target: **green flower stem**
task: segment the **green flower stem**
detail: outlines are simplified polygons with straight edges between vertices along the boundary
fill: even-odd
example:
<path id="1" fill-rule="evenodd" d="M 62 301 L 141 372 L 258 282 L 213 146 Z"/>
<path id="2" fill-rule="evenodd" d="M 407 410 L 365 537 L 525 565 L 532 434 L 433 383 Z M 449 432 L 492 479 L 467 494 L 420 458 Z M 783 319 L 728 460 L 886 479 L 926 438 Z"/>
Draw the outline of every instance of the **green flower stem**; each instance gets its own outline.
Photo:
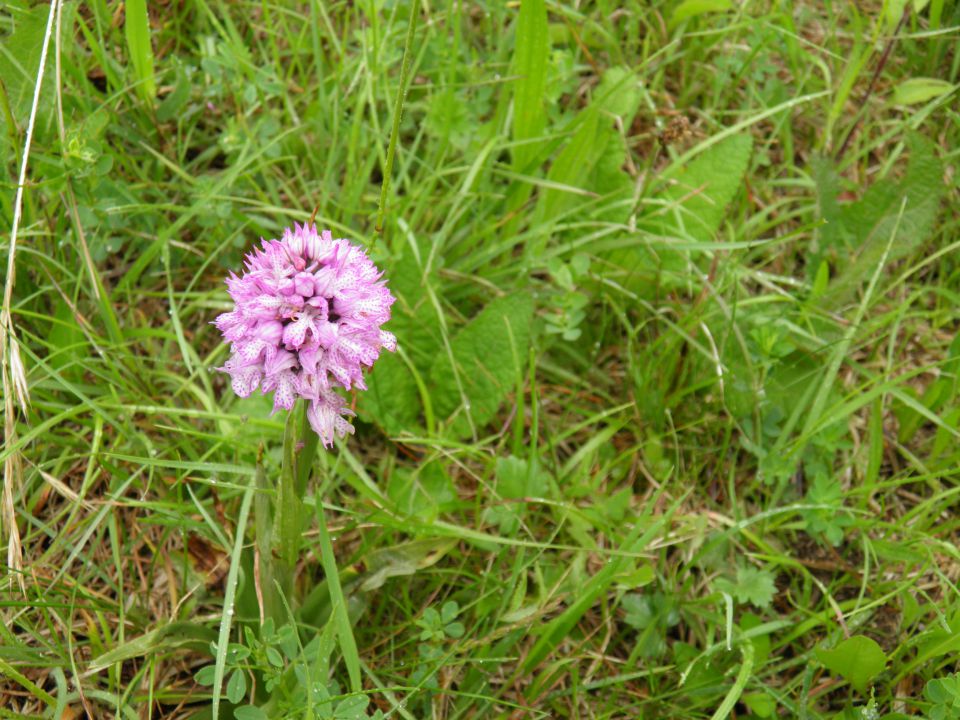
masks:
<path id="1" fill-rule="evenodd" d="M 254 507 L 258 560 L 258 589 L 262 610 L 262 620 L 272 616 L 278 628 L 287 621 L 286 604 L 295 607 L 293 580 L 295 567 L 300 555 L 303 528 L 305 520 L 302 500 L 317 451 L 318 437 L 311 429 L 307 420 L 305 403 L 299 401 L 289 413 L 284 432 L 282 464 L 279 481 L 274 488 L 260 465 L 257 474 L 257 499 Z"/>
<path id="2" fill-rule="evenodd" d="M 261 622 L 270 617 L 276 621 L 280 619 L 280 614 L 282 607 L 277 594 L 277 576 L 280 572 L 278 565 L 279 559 L 274 556 L 274 497 L 273 489 L 261 462 L 258 461 L 256 476 L 256 496 L 254 504 L 254 523 L 256 539 L 256 551 L 255 570 L 257 593 L 261 611 Z"/>
<path id="3" fill-rule="evenodd" d="M 316 436 L 307 424 L 305 402 L 298 400 L 293 410 L 289 411 L 284 433 L 282 466 L 277 496 L 277 506 L 276 515 L 280 557 L 284 564 L 293 567 L 298 560 L 303 526 L 303 507 L 302 498 L 307 478 L 315 456 L 316 448 Z M 308 434 L 315 440 L 308 449 L 307 443 Z"/>

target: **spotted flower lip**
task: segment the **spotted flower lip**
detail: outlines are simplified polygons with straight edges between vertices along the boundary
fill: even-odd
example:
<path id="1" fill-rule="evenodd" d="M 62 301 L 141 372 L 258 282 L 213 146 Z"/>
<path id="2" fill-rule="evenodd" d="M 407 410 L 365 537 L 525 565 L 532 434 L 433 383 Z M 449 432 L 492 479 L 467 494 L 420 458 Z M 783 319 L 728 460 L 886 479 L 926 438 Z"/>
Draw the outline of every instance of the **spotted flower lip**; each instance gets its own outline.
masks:
<path id="1" fill-rule="evenodd" d="M 263 393 L 274 393 L 274 411 L 292 408 L 297 396 L 308 400 L 307 418 L 325 446 L 331 448 L 335 437 L 354 432 L 348 418 L 354 414 L 336 389 L 365 389 L 363 372 L 378 359 L 381 349 L 396 350 L 396 337 L 380 327 L 390 319 L 390 308 L 395 299 L 386 286 L 381 273 L 361 247 L 345 239 L 334 239 L 329 229 L 318 233 L 315 225 L 298 225 L 284 230 L 281 239 L 261 240 L 261 246 L 246 255 L 244 272 L 239 276 L 233 273 L 225 280 L 235 308 L 218 316 L 214 322 L 231 348 L 230 358 L 218 370 L 230 375 L 233 392 L 245 398 L 259 387 Z"/>

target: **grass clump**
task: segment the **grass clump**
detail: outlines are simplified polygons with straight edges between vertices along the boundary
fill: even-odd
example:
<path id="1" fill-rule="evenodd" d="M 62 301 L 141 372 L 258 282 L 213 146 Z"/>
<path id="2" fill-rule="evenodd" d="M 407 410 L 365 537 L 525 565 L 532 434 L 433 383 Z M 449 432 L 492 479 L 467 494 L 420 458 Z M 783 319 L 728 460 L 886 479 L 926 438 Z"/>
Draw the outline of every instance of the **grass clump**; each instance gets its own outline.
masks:
<path id="1" fill-rule="evenodd" d="M 0 20 L 0 151 L 6 178 L 0 204 L 12 266 L 5 305 L 4 571 L 0 581 L 0 717 L 302 718 L 426 717 L 762 718 L 954 717 L 960 601 L 957 591 L 958 345 L 956 37 L 960 16 L 954 3 L 544 3 L 128 3 L 12 3 Z M 271 551 L 256 520 L 284 466 L 283 423 L 266 398 L 235 399 L 216 368 L 228 354 L 210 320 L 228 307 L 222 280 L 254 242 L 315 215 L 318 224 L 366 245 L 398 299 L 389 325 L 401 348 L 380 360 L 355 402 L 357 435 L 312 465 L 285 600 L 263 617 L 259 577 Z M 396 112 L 411 12 L 416 13 L 403 115 Z M 394 120 L 398 140 L 379 233 L 378 210 Z M 23 160 L 28 183 L 15 199 Z"/>

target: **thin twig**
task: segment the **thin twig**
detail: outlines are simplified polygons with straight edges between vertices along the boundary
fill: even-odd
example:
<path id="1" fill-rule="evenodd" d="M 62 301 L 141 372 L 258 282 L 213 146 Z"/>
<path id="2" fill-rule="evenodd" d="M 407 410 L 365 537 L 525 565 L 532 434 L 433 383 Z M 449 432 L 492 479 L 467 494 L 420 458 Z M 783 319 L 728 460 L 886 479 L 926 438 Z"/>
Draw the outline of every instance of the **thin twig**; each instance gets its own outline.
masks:
<path id="1" fill-rule="evenodd" d="M 0 313 L 0 359 L 5 415 L 5 440 L 12 445 L 16 439 L 16 422 L 14 400 L 14 393 L 22 410 L 26 412 L 29 399 L 25 371 L 21 360 L 12 318 L 12 294 L 15 281 L 15 257 L 30 150 L 40 97 L 49 44 L 60 0 L 51 0 L 49 13 L 42 46 L 30 114 L 26 130 L 24 147 L 14 204 L 2 309 Z M 12 452 L 5 459 L 2 507 L 0 515 L 6 528 L 8 540 L 7 557 L 7 566 L 17 572 L 21 590 L 25 589 L 22 571 L 22 550 L 13 501 L 14 484 L 18 482 L 22 466 L 19 452 Z"/>
<path id="2" fill-rule="evenodd" d="M 863 117 L 863 111 L 889 58 L 894 44 L 909 15 L 911 5 L 907 4 L 893 34 L 888 41 L 874 71 L 867 89 L 860 102 L 856 115 L 856 120 L 849 130 L 835 158 L 838 163 L 842 158 L 851 140 Z"/>

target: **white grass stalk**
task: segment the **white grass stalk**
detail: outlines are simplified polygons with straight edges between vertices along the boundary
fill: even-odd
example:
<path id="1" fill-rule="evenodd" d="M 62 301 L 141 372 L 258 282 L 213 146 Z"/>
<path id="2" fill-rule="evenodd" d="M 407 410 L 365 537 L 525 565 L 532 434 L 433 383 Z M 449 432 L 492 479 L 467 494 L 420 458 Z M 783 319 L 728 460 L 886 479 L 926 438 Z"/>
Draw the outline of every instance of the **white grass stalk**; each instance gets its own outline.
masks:
<path id="1" fill-rule="evenodd" d="M 30 151 L 39 103 L 50 40 L 60 0 L 51 0 L 50 8 L 44 36 L 30 114 L 27 126 L 20 170 L 14 204 L 2 309 L 0 313 L 0 361 L 4 398 L 5 420 L 5 437 L 8 443 L 15 442 L 16 428 L 14 396 L 24 414 L 28 409 L 29 396 L 25 370 L 21 357 L 14 329 L 11 310 L 13 289 L 15 281 L 15 259 L 19 226 Z M 22 465 L 19 451 L 9 454 L 4 464 L 4 479 L 1 518 L 7 532 L 7 564 L 17 575 L 22 591 L 25 587 L 22 572 L 22 546 L 17 526 L 13 499 L 14 487 L 20 485 Z"/>

